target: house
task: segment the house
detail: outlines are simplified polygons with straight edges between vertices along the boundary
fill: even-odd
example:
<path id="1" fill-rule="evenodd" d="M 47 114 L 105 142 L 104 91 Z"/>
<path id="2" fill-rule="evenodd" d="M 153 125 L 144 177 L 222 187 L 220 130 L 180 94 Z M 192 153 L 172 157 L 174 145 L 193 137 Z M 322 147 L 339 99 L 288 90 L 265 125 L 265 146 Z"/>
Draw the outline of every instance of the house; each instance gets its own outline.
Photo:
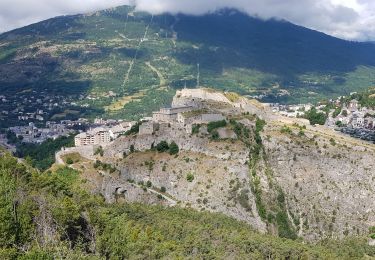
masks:
<path id="1" fill-rule="evenodd" d="M 354 112 L 358 111 L 359 104 L 357 100 L 356 99 L 352 99 L 354 100 L 351 100 L 349 104 L 348 109 L 350 112 Z"/>
<path id="2" fill-rule="evenodd" d="M 361 116 L 357 114 L 354 114 L 352 118 L 351 124 L 353 127 L 354 128 L 362 128 L 364 125 L 364 118 Z"/>

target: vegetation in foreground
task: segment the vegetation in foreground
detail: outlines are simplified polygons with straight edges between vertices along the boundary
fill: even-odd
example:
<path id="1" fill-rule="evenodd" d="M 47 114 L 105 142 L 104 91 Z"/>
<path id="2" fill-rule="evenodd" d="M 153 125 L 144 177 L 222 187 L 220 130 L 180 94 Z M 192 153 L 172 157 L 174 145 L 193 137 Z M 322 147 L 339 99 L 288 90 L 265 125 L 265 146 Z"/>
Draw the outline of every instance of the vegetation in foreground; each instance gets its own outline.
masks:
<path id="1" fill-rule="evenodd" d="M 29 164 L 38 169 L 44 171 L 51 167 L 55 160 L 55 153 L 59 151 L 64 147 L 74 147 L 74 134 L 67 137 L 63 136 L 56 139 L 57 140 L 49 139 L 41 144 L 37 144 L 17 143 L 17 150 L 16 155 L 21 158 L 25 158 Z"/>
<path id="2" fill-rule="evenodd" d="M 222 215 L 177 208 L 167 208 L 134 204 L 106 204 L 100 195 L 92 195 L 84 189 L 85 182 L 80 179 L 80 173 L 68 168 L 61 168 L 53 172 L 40 173 L 32 168 L 18 163 L 16 159 L 4 153 L 0 158 L 0 259 L 154 259 L 165 258 L 180 259 L 184 258 L 199 259 L 361 259 L 367 256 L 375 257 L 375 248 L 368 246 L 366 238 L 353 238 L 342 241 L 325 241 L 320 244 L 315 245 L 259 234 L 247 225 Z"/>

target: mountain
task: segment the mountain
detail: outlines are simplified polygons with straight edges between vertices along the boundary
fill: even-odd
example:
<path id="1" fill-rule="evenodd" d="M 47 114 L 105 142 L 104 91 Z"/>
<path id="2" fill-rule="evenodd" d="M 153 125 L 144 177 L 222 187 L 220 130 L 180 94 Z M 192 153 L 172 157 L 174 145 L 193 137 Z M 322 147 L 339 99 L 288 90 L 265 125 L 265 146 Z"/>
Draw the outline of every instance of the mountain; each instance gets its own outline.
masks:
<path id="1" fill-rule="evenodd" d="M 348 42 L 283 21 L 252 18 L 241 12 L 227 9 L 201 16 L 178 15 L 174 16 L 167 14 L 155 16 L 141 12 L 135 12 L 132 7 L 124 6 L 90 14 L 58 17 L 9 32 L 0 35 L 0 89 L 4 95 L 29 97 L 31 93 L 42 96 L 57 95 L 68 98 L 76 107 L 69 109 L 84 117 L 100 116 L 133 119 L 148 115 L 153 110 L 170 103 L 176 89 L 196 86 L 198 79 L 201 86 L 209 86 L 217 89 L 235 91 L 244 95 L 258 96 L 266 101 L 292 102 L 313 101 L 367 88 L 375 84 L 375 46 L 371 43 Z M 5 107 L 2 103 L 1 110 L 12 110 L 17 108 L 15 104 Z M 57 111 L 58 116 L 65 111 Z"/>

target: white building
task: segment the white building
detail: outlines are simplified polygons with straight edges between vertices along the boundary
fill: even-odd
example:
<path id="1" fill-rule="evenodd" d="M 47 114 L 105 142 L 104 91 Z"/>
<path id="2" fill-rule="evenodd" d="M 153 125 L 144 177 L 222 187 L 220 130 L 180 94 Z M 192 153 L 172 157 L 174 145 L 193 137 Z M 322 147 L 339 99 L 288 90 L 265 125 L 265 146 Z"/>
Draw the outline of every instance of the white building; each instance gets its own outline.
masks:
<path id="1" fill-rule="evenodd" d="M 91 145 L 99 145 L 106 144 L 110 143 L 111 139 L 109 131 L 103 128 L 96 128 L 86 133 L 82 133 L 76 136 L 75 139 L 75 146 L 77 147 Z"/>

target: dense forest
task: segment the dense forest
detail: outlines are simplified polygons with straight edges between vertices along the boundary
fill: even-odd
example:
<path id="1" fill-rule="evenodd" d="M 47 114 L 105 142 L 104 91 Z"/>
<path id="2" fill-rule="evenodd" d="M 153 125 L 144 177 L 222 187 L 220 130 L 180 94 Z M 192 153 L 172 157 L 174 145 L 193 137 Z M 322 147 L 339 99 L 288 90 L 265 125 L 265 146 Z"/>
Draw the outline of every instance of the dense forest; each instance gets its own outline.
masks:
<path id="1" fill-rule="evenodd" d="M 246 224 L 222 215 L 175 207 L 167 208 L 135 204 L 106 204 L 102 196 L 88 192 L 85 188 L 85 181 L 80 178 L 80 173 L 69 168 L 62 168 L 42 173 L 26 165 L 18 163 L 16 159 L 3 152 L 0 156 L 0 259 L 7 259 L 187 259 L 363 259 L 367 257 L 375 257 L 375 248 L 367 245 L 367 238 L 349 238 L 342 241 L 326 240 L 314 245 L 258 233 Z"/>

